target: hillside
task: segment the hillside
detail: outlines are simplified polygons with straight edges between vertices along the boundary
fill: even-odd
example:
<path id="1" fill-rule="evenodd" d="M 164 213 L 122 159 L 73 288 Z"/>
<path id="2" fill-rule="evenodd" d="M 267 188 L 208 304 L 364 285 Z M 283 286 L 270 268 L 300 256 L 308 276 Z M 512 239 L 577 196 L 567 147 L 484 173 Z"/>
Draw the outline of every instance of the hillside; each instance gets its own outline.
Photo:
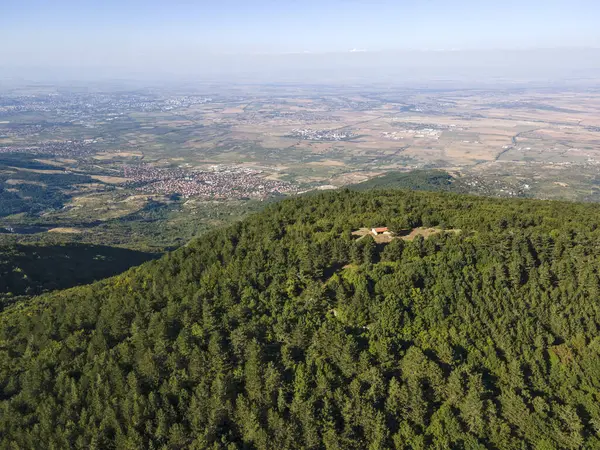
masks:
<path id="1" fill-rule="evenodd" d="M 94 181 L 88 176 L 70 173 L 64 170 L 59 170 L 54 166 L 39 162 L 33 157 L 28 155 L 5 153 L 0 153 L 0 218 L 18 213 L 25 213 L 29 215 L 36 214 L 48 209 L 57 209 L 63 207 L 69 196 L 66 191 L 73 189 L 75 185 L 85 184 Z"/>
<path id="2" fill-rule="evenodd" d="M 439 170 L 413 170 L 409 172 L 402 172 L 392 171 L 366 181 L 350 186 L 349 189 L 360 191 L 366 191 L 374 189 L 394 189 L 392 188 L 431 191 L 442 191 L 465 192 L 462 186 L 456 185 L 452 176 L 446 172 Z"/>
<path id="3" fill-rule="evenodd" d="M 330 448 L 576 449 L 600 447 L 600 304 L 600 237 L 598 205 L 536 201 L 490 199 L 447 193 L 380 191 L 362 193 L 344 190 L 283 201 L 237 224 L 208 233 L 190 245 L 113 278 L 90 285 L 45 295 L 26 304 L 13 306 L 0 313 L 0 448 L 247 448 L 251 449 Z M 421 226 L 442 231 L 379 245 L 369 236 L 357 240 L 352 231 L 386 224 L 393 229 Z"/>
<path id="4" fill-rule="evenodd" d="M 49 245 L 13 245 L 0 245 L 0 311 L 4 305 L 9 304 L 20 296 L 38 295 L 47 291 L 67 288 L 88 283 L 121 273 L 133 266 L 141 264 L 158 256 L 154 254 L 113 247 L 81 244 Z"/>

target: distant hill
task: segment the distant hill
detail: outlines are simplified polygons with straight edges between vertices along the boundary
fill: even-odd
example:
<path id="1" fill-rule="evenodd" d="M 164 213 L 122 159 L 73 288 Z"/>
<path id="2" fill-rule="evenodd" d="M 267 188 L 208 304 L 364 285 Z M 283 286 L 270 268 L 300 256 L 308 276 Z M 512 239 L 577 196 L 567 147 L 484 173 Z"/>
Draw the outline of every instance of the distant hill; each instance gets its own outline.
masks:
<path id="1" fill-rule="evenodd" d="M 130 268 L 157 257 L 159 255 L 125 249 L 106 246 L 78 244 L 54 245 L 20 245 L 0 245 L 0 310 L 3 303 L 8 305 L 14 297 L 37 295 L 51 290 L 62 289 L 89 283 L 118 274 Z"/>
<path id="2" fill-rule="evenodd" d="M 0 448 L 200 449 L 600 449 L 600 205 L 516 199 L 500 199 L 441 192 L 393 190 L 358 192 L 347 189 L 281 201 L 238 223 L 216 229 L 183 247 L 117 276 L 90 285 L 52 292 L 0 311 Z M 378 243 L 368 234 L 359 238 L 351 234 L 361 227 L 434 227 L 435 233 Z M 50 269 L 75 274 L 93 269 L 94 250 L 79 257 L 81 265 L 61 268 L 60 249 L 49 249 L 51 256 L 40 259 L 47 272 L 41 284 L 51 281 Z M 110 268 L 119 265 L 119 255 L 112 254 Z"/>
<path id="3" fill-rule="evenodd" d="M 365 191 L 372 189 L 390 189 L 394 188 L 429 191 L 462 191 L 462 189 L 454 184 L 454 180 L 452 176 L 445 171 L 435 170 L 416 170 L 408 172 L 389 172 L 385 174 L 367 181 L 349 186 L 350 190 Z"/>
<path id="4" fill-rule="evenodd" d="M 32 155 L 3 153 L 0 157 L 0 217 L 21 213 L 26 213 L 30 215 L 35 215 L 47 209 L 60 209 L 70 197 L 67 192 L 76 185 L 88 183 L 94 181 L 90 176 L 71 173 L 51 165 L 39 162 Z"/>

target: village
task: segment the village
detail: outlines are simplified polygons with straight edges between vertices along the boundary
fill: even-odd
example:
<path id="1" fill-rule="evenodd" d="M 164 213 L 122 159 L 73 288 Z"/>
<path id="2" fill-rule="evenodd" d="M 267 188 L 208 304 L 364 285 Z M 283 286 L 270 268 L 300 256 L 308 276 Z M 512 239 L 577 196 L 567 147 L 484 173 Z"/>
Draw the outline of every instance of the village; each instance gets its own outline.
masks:
<path id="1" fill-rule="evenodd" d="M 161 168 L 146 164 L 123 167 L 123 177 L 129 180 L 126 184 L 140 191 L 150 194 L 176 194 L 186 198 L 194 196 L 225 199 L 232 198 L 264 198 L 269 196 L 287 194 L 296 194 L 298 189 L 296 185 L 283 181 L 269 179 L 265 178 L 262 171 L 243 167 L 216 166 L 208 171 L 192 171 L 179 168 Z"/>
<path id="2" fill-rule="evenodd" d="M 350 131 L 323 130 L 303 129 L 294 129 L 289 137 L 299 138 L 303 140 L 328 141 L 341 141 L 351 139 L 357 137 L 357 135 Z"/>
<path id="3" fill-rule="evenodd" d="M 92 145 L 98 141 L 91 139 L 80 140 L 52 141 L 44 142 L 34 145 L 20 146 L 14 145 L 4 146 L 0 146 L 0 154 L 24 153 L 32 155 L 47 155 L 66 158 L 90 156 L 96 152 Z"/>

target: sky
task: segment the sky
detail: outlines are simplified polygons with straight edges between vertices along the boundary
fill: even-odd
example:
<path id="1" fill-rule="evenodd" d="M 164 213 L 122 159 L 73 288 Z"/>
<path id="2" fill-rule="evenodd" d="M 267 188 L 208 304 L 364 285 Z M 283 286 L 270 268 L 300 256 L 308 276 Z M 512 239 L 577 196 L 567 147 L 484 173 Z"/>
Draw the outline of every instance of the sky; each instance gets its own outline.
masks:
<path id="1" fill-rule="evenodd" d="M 137 69 L 201 70 L 208 60 L 223 65 L 231 64 L 232 58 L 267 55 L 426 51 L 511 50 L 561 48 L 600 48 L 600 0 L 262 0 L 168 0 L 0 0 L 0 67 L 107 67 Z"/>

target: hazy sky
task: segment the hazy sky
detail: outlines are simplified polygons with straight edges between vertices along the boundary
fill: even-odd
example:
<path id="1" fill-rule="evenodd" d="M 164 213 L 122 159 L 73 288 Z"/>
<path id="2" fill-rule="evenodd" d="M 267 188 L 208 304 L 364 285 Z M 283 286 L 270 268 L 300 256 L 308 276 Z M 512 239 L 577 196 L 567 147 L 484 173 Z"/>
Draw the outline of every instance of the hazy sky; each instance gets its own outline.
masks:
<path id="1" fill-rule="evenodd" d="M 600 0 L 239 0 L 168 0 L 0 0 L 0 66 L 99 66 L 140 67 L 162 65 L 183 66 L 208 55 L 239 54 L 348 52 L 353 49 L 373 52 L 385 50 L 519 49 L 569 47 L 600 48 Z"/>

